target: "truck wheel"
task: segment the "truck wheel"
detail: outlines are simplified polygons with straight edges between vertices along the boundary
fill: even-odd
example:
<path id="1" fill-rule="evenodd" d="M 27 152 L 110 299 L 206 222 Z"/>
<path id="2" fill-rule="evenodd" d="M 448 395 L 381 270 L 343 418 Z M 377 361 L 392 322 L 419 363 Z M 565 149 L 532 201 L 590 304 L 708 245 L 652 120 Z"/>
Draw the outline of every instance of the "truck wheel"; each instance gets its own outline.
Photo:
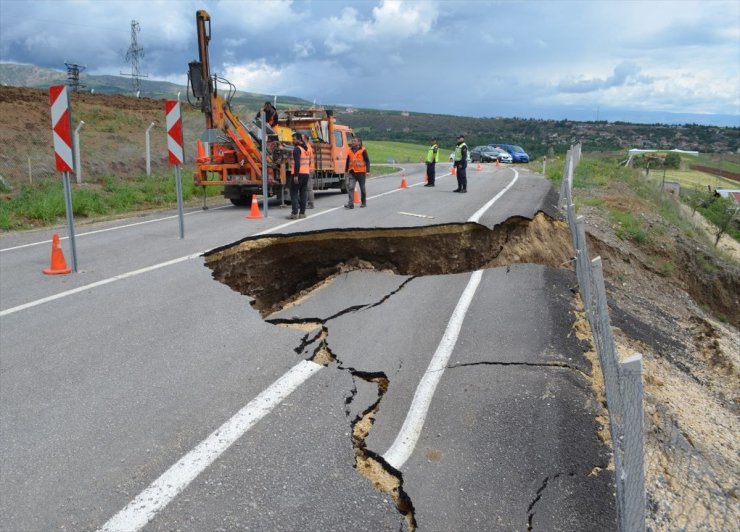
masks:
<path id="1" fill-rule="evenodd" d="M 249 196 L 241 196 L 237 198 L 230 198 L 230 202 L 231 201 L 233 205 L 242 207 L 247 206 L 245 207 L 250 207 L 252 202 L 252 197 L 251 195 Z"/>

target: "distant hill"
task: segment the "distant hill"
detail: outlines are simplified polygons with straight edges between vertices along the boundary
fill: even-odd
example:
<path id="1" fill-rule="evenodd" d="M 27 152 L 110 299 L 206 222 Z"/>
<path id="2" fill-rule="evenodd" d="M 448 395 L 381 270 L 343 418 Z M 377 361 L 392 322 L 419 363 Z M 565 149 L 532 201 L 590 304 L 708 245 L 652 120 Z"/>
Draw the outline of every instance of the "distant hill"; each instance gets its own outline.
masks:
<path id="1" fill-rule="evenodd" d="M 680 149 L 718 154 L 740 154 L 740 128 L 696 125 L 641 124 L 622 122 L 527 119 L 521 118 L 482 118 L 384 110 L 350 108 L 326 104 L 327 108 L 333 108 L 339 122 L 351 126 L 357 134 L 368 140 L 391 140 L 425 144 L 435 135 L 443 149 L 453 148 L 457 134 L 465 134 L 468 146 L 495 143 L 508 143 L 521 145 L 533 159 L 555 153 L 564 153 L 572 144 L 581 143 L 584 151 L 626 151 L 631 148 L 666 149 Z M 31 65 L 0 63 L 0 84 L 16 87 L 46 89 L 50 85 L 67 83 L 67 72 L 41 68 Z M 79 77 L 85 93 L 132 96 L 132 84 L 129 76 L 88 75 L 83 72 Z M 144 78 L 140 79 L 140 97 L 156 100 L 167 99 L 187 100 L 186 86 Z M 243 116 L 250 116 L 267 100 L 273 100 L 271 95 L 237 91 L 232 100 L 233 104 L 247 110 Z M 310 101 L 288 96 L 278 96 L 278 110 L 288 106 L 305 107 L 311 105 Z"/>
<path id="2" fill-rule="evenodd" d="M 68 77 L 66 71 L 41 68 L 33 65 L 6 63 L 0 63 L 0 84 L 9 86 L 47 89 L 50 85 L 63 84 L 68 84 Z M 78 76 L 82 92 L 91 92 L 109 94 L 133 95 L 132 78 L 124 76 L 102 75 L 89 75 L 83 72 Z M 139 96 L 155 99 L 177 99 L 178 93 L 184 101 L 186 95 L 186 87 L 169 82 L 152 80 L 145 78 L 140 78 L 140 91 Z M 237 91 L 233 98 L 233 102 L 251 107 L 258 107 L 265 101 L 273 99 L 273 95 Z M 305 106 L 311 103 L 299 98 L 287 96 L 278 96 L 279 103 L 286 105 Z"/>

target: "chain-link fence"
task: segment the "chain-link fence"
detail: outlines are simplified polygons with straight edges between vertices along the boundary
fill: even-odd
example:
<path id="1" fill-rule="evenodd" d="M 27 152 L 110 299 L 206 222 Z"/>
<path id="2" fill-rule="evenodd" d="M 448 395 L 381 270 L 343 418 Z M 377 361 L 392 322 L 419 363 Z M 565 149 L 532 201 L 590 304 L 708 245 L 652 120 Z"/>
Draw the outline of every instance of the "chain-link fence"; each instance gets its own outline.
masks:
<path id="1" fill-rule="evenodd" d="M 582 298 L 603 375 L 615 469 L 618 527 L 622 532 L 676 530 L 687 531 L 702 530 L 721 531 L 740 530 L 740 507 L 737 500 L 737 460 L 722 458 L 722 452 L 710 457 L 700 452 L 687 439 L 667 406 L 651 404 L 643 401 L 642 357 L 638 354 L 621 361 L 618 356 L 608 315 L 606 294 L 600 257 L 590 260 L 587 249 L 584 218 L 576 215 L 572 197 L 573 174 L 580 157 L 580 144 L 567 152 L 560 192 L 560 208 L 566 212 L 575 252 L 575 267 Z M 733 433 L 730 427 L 728 439 L 733 441 Z"/>

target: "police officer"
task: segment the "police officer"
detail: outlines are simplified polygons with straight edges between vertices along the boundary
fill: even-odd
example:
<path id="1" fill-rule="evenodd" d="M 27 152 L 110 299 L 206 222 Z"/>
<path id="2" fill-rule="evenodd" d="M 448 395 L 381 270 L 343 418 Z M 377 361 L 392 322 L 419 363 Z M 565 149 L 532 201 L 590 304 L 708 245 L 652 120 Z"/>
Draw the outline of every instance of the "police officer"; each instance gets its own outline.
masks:
<path id="1" fill-rule="evenodd" d="M 465 139 L 463 135 L 459 135 L 458 137 L 454 155 L 454 166 L 456 169 L 456 174 L 458 186 L 453 192 L 467 193 L 467 178 L 466 173 L 468 154 L 468 148 L 465 143 Z"/>
<path id="2" fill-rule="evenodd" d="M 432 143 L 427 153 L 426 160 L 426 172 L 428 181 L 425 187 L 435 187 L 435 166 L 439 159 L 439 150 L 436 138 L 432 137 L 431 141 Z"/>

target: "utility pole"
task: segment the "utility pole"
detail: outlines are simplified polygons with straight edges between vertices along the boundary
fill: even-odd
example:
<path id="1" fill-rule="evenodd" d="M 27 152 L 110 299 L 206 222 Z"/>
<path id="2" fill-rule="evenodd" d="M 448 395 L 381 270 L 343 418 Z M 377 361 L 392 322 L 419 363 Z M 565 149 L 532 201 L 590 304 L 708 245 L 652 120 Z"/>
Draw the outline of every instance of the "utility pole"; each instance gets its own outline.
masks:
<path id="1" fill-rule="evenodd" d="M 68 62 L 64 62 L 67 67 L 67 73 L 68 85 L 74 93 L 79 92 L 79 88 L 85 88 L 80 83 L 79 74 L 87 67 L 76 64 Z"/>
<path id="2" fill-rule="evenodd" d="M 125 61 L 131 64 L 131 74 L 128 74 L 121 72 L 121 75 L 130 76 L 132 79 L 132 83 L 133 93 L 138 97 L 140 90 L 140 77 L 148 77 L 148 75 L 140 73 L 140 66 L 139 62 L 144 56 L 144 49 L 138 43 L 138 34 L 140 31 L 139 23 L 135 20 L 131 20 L 131 43 L 125 56 Z"/>

